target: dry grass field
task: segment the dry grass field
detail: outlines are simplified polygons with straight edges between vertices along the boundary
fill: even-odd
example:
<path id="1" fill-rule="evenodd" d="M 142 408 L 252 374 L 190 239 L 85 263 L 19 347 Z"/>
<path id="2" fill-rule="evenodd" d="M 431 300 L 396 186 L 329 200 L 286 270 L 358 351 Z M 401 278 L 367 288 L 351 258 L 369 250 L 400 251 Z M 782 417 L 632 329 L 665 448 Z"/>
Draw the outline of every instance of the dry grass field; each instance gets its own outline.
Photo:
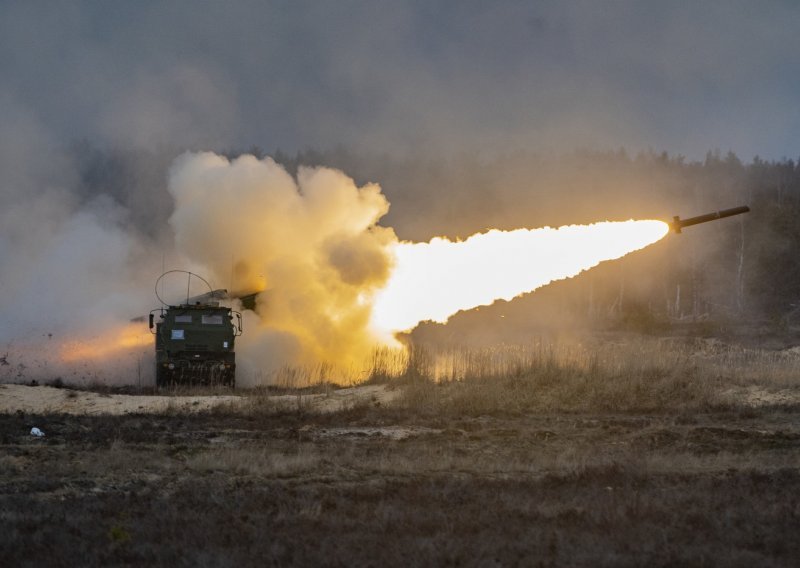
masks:
<path id="1" fill-rule="evenodd" d="M 2 566 L 146 565 L 171 566 L 314 565 L 337 566 L 615 566 L 640 565 L 796 566 L 800 551 L 800 355 L 792 349 L 770 350 L 740 347 L 711 340 L 627 339 L 603 344 L 440 351 L 413 350 L 400 366 L 376 355 L 369 383 L 346 400 L 327 384 L 308 389 L 241 392 L 239 398 L 186 406 L 175 404 L 114 415 L 5 410 L 0 416 L 0 562 Z M 67 399 L 117 395 L 61 389 Z M 33 425 L 45 431 L 44 439 L 30 436 Z M 342 404 L 327 406 L 314 401 L 337 398 Z"/>

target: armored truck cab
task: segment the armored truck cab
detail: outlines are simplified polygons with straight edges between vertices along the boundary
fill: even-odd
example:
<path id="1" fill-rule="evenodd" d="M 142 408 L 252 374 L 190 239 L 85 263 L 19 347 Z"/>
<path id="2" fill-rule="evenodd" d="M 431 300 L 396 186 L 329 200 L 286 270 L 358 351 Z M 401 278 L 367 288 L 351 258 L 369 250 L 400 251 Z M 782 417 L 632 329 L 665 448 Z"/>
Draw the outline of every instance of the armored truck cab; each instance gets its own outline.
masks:
<path id="1" fill-rule="evenodd" d="M 156 360 L 156 383 L 158 387 L 179 384 L 194 384 L 235 386 L 235 364 L 234 341 L 242 332 L 241 314 L 214 303 L 195 303 L 163 308 L 150 312 L 150 330 L 155 326 Z M 160 321 L 154 324 L 155 312 L 160 312 Z"/>

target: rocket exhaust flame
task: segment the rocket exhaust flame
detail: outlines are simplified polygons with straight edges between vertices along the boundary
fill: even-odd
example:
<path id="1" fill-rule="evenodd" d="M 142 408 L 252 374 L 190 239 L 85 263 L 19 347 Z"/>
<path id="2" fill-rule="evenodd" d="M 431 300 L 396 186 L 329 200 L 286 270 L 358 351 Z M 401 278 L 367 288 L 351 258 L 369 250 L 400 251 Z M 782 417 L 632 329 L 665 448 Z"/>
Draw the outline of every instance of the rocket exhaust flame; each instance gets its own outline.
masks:
<path id="1" fill-rule="evenodd" d="M 438 237 L 427 243 L 397 243 L 394 248 L 396 266 L 385 288 L 376 295 L 373 313 L 373 324 L 380 330 L 401 331 L 413 329 L 421 321 L 444 322 L 456 312 L 490 304 L 499 299 L 508 300 L 557 280 L 574 276 L 604 261 L 618 258 L 658 241 L 668 233 L 669 225 L 661 221 L 651 220 L 638 221 L 630 220 L 625 222 L 604 222 L 581 226 L 577 225 L 529 230 L 500 231 L 496 230 L 474 235 L 459 243 Z"/>
<path id="2" fill-rule="evenodd" d="M 71 339 L 61 344 L 59 348 L 59 355 L 62 362 L 69 363 L 84 361 L 107 360 L 119 357 L 138 348 L 149 347 L 152 343 L 152 338 L 142 323 L 130 323 L 119 328 L 111 330 L 100 336 L 78 339 Z"/>

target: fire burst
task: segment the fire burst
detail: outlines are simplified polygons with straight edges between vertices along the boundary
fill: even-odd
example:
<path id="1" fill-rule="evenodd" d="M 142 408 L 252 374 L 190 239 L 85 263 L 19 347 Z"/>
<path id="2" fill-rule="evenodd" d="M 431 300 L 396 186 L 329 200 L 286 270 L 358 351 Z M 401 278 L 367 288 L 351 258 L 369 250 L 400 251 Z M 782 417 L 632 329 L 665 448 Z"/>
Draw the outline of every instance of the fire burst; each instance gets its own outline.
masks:
<path id="1" fill-rule="evenodd" d="M 153 341 L 144 323 L 130 323 L 117 329 L 109 331 L 101 337 L 96 337 L 72 340 L 65 343 L 60 347 L 60 357 L 63 362 L 68 363 L 80 361 L 106 359 L 115 357 L 139 347 L 150 345 Z"/>
<path id="2" fill-rule="evenodd" d="M 509 300 L 554 281 L 574 276 L 606 260 L 616 259 L 656 242 L 667 234 L 669 227 L 667 223 L 655 220 L 629 221 L 622 222 L 602 222 L 590 225 L 572 225 L 558 228 L 524 229 L 509 231 L 492 230 L 474 235 L 463 241 L 454 242 L 444 238 L 435 238 L 427 243 L 399 243 L 394 246 L 396 265 L 387 285 L 376 295 L 372 320 L 374 327 L 383 332 L 393 332 L 413 329 L 418 323 L 428 320 L 443 323 L 456 312 L 490 304 L 499 299 Z"/>

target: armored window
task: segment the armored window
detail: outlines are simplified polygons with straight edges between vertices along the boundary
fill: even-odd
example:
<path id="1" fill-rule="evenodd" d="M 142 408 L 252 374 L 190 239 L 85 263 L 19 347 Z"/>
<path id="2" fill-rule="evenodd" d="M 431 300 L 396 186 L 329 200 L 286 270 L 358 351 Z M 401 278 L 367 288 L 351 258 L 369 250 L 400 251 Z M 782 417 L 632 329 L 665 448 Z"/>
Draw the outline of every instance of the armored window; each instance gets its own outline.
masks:
<path id="1" fill-rule="evenodd" d="M 192 316 L 190 315 L 176 315 L 174 319 L 176 323 L 191 323 L 192 321 Z"/>
<path id="2" fill-rule="evenodd" d="M 184 330 L 180 329 L 174 329 L 172 330 L 171 331 L 171 339 L 176 340 L 183 340 L 185 339 L 184 334 Z"/>
<path id="3" fill-rule="evenodd" d="M 217 314 L 215 315 L 202 315 L 201 322 L 202 320 L 202 324 L 221 325 L 223 324 L 223 318 L 221 314 Z"/>

